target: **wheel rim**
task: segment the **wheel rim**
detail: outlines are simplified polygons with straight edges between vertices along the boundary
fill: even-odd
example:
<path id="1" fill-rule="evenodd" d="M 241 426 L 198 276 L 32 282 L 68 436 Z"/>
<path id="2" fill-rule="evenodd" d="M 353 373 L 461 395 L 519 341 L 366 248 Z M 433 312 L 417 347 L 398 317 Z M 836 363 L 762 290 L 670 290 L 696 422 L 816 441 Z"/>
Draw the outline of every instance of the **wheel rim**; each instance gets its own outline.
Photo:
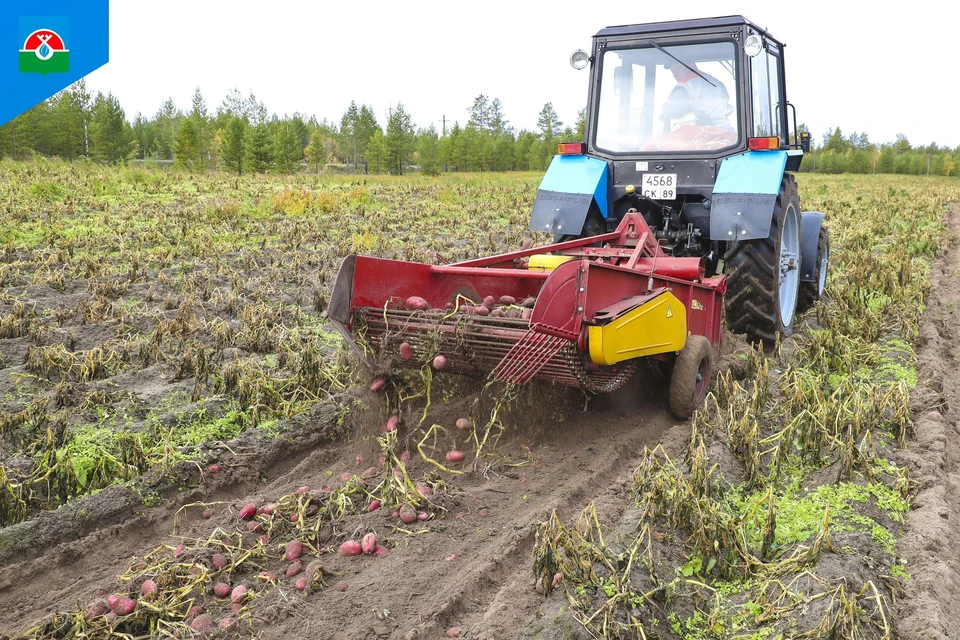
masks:
<path id="1" fill-rule="evenodd" d="M 818 287 L 818 296 L 822 295 L 825 288 L 825 284 L 827 275 L 829 253 L 829 249 L 825 247 L 824 254 L 821 259 L 820 264 Z"/>
<path id="2" fill-rule="evenodd" d="M 696 382 L 694 394 L 694 400 L 696 404 L 700 404 L 705 399 L 709 376 L 709 362 L 707 358 L 703 358 L 699 364 L 696 376 Z"/>
<path id="3" fill-rule="evenodd" d="M 795 311 L 799 284 L 799 228 L 795 206 L 791 203 L 787 208 L 781 232 L 780 252 L 779 287 L 779 297 L 781 321 L 786 328 L 791 325 Z"/>

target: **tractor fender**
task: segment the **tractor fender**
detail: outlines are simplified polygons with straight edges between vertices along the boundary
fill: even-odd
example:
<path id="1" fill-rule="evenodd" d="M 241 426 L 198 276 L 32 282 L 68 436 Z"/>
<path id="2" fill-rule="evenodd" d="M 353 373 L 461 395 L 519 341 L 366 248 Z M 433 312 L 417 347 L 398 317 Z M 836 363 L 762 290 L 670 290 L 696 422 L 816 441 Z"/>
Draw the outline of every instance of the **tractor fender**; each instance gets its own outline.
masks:
<path id="1" fill-rule="evenodd" d="M 769 237 L 772 218 L 784 173 L 792 157 L 802 152 L 782 150 L 751 151 L 726 158 L 721 162 L 711 199 L 710 214 L 710 240 L 735 242 Z"/>
<path id="2" fill-rule="evenodd" d="M 800 270 L 800 281 L 809 282 L 816 282 L 816 268 L 818 261 L 817 251 L 820 231 L 825 214 L 821 212 L 811 211 L 805 211 L 801 213 L 800 228 L 801 235 L 800 240 L 801 257 Z"/>
<path id="3" fill-rule="evenodd" d="M 553 232 L 556 240 L 565 235 L 580 235 L 589 211 L 594 203 L 605 220 L 608 215 L 608 167 L 606 161 L 582 155 L 555 155 L 539 187 L 531 216 L 530 229 L 534 231 Z"/>

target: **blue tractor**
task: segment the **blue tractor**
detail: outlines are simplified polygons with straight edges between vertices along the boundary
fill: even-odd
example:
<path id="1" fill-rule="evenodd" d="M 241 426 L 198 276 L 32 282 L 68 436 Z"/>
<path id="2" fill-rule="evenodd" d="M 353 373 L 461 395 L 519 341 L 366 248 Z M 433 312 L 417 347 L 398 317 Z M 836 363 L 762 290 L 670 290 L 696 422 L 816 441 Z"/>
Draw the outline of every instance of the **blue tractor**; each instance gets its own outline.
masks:
<path id="1" fill-rule="evenodd" d="M 576 69 L 590 68 L 584 142 L 562 143 L 543 179 L 532 212 L 530 230 L 552 233 L 557 241 L 588 237 L 613 230 L 627 213 L 641 213 L 667 256 L 702 258 L 707 276 L 726 274 L 728 281 L 725 310 L 728 328 L 766 342 L 792 332 L 795 316 L 810 307 L 823 294 L 829 256 L 829 235 L 821 212 L 801 211 L 795 176 L 804 152 L 809 150 L 809 133 L 797 131 L 795 110 L 785 97 L 784 44 L 742 16 L 723 17 L 602 28 L 593 38 L 592 53 L 576 51 L 569 60 Z"/>

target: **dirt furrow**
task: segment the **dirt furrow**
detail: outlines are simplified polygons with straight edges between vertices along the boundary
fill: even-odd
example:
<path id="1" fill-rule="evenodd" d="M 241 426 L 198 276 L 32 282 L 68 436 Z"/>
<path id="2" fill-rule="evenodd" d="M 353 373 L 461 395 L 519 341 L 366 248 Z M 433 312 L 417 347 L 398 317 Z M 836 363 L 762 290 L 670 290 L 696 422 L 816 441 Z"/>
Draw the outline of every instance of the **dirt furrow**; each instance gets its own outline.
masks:
<path id="1" fill-rule="evenodd" d="M 955 544 L 960 537 L 960 370 L 957 359 L 960 354 L 960 272 L 960 205 L 954 204 L 947 218 L 951 237 L 942 244 L 946 248 L 935 261 L 931 273 L 931 287 L 921 325 L 921 343 L 917 351 L 920 383 L 912 397 L 917 436 L 902 454 L 918 487 L 913 508 L 906 517 L 907 533 L 901 538 L 899 554 L 906 560 L 906 570 L 913 578 L 905 582 L 903 597 L 898 604 L 898 629 L 903 640 L 937 640 L 957 637 L 960 626 L 960 609 L 955 605 L 960 598 L 960 548 Z"/>

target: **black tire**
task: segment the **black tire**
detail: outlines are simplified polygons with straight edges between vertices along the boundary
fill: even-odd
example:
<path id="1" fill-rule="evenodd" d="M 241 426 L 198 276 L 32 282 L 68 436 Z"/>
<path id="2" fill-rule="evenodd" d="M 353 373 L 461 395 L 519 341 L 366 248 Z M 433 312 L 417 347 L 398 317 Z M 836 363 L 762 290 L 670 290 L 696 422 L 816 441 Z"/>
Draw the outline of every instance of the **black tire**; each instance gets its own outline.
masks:
<path id="1" fill-rule="evenodd" d="M 713 352 L 708 339 L 700 335 L 689 335 L 684 347 L 677 355 L 670 378 L 669 401 L 670 409 L 674 416 L 682 420 L 688 419 L 698 407 L 702 405 L 707 393 L 713 366 Z"/>
<path id="2" fill-rule="evenodd" d="M 773 343 L 777 333 L 785 335 L 791 334 L 796 311 L 796 297 L 792 300 L 784 300 L 785 306 L 781 307 L 780 264 L 782 233 L 788 215 L 793 218 L 792 229 L 796 236 L 797 257 L 794 264 L 792 277 L 799 279 L 799 232 L 800 214 L 798 190 L 793 176 L 785 173 L 776 202 L 768 238 L 740 242 L 724 256 L 728 283 L 725 308 L 728 328 L 735 333 L 745 333 L 751 339 Z M 797 295 L 799 285 L 793 288 L 793 296 Z"/>
<path id="3" fill-rule="evenodd" d="M 829 232 L 826 226 L 821 226 L 818 239 L 816 265 L 814 269 L 814 282 L 801 282 L 799 286 L 797 306 L 797 315 L 802 314 L 809 310 L 822 296 L 825 284 L 829 260 Z"/>

